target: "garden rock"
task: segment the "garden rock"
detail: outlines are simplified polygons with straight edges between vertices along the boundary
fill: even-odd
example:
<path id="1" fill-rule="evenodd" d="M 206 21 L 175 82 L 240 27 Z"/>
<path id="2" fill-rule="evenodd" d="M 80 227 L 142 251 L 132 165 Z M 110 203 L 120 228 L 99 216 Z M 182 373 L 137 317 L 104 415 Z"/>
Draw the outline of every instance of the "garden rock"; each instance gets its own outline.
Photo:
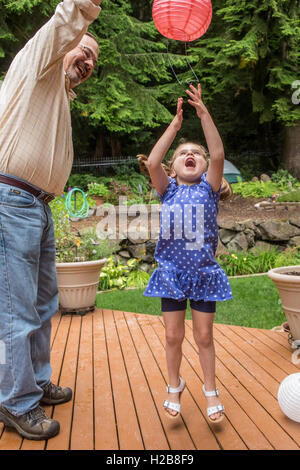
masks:
<path id="1" fill-rule="evenodd" d="M 140 243 L 142 244 L 137 244 L 131 245 L 127 247 L 129 252 L 133 258 L 142 259 L 146 254 L 146 247 L 145 243 Z"/>
<path id="2" fill-rule="evenodd" d="M 225 254 L 228 250 L 226 246 L 224 245 L 220 239 L 220 237 L 218 237 L 218 243 L 216 251 L 216 255 L 218 256 L 222 254 Z"/>
<path id="3" fill-rule="evenodd" d="M 149 264 L 145 262 L 146 263 L 143 263 L 139 265 L 139 269 L 140 269 L 146 272 L 149 272 L 150 268 L 150 264 Z"/>
<path id="4" fill-rule="evenodd" d="M 268 174 L 263 174 L 260 176 L 260 180 L 264 182 L 272 181 L 271 180 L 270 176 L 266 175 Z"/>
<path id="5" fill-rule="evenodd" d="M 300 235 L 300 229 L 292 225 L 286 221 L 285 222 L 278 220 L 269 220 L 262 222 L 258 225 L 261 235 L 262 240 L 279 241 L 289 241 L 290 238 L 295 236 Z"/>
<path id="6" fill-rule="evenodd" d="M 230 221 L 223 221 L 219 223 L 219 228 L 231 231 L 241 231 L 245 228 L 243 222 L 241 223 L 228 220 Z"/>
<path id="7" fill-rule="evenodd" d="M 154 256 L 155 251 L 156 247 L 156 241 L 150 240 L 149 239 L 146 243 L 146 253 L 150 255 Z"/>
<path id="8" fill-rule="evenodd" d="M 225 244 L 229 243 L 236 235 L 236 231 L 224 228 L 221 228 L 219 231 L 219 237 L 222 243 Z"/>
<path id="9" fill-rule="evenodd" d="M 250 248 L 254 246 L 255 244 L 255 231 L 251 229 L 247 228 L 244 232 L 246 238 L 248 243 L 248 248 Z"/>
<path id="10" fill-rule="evenodd" d="M 255 230 L 255 224 L 251 219 L 247 219 L 241 222 L 230 221 L 223 221 L 219 223 L 219 228 L 221 229 L 225 229 L 236 232 L 245 231 L 243 230 L 250 229 Z"/>
<path id="11" fill-rule="evenodd" d="M 248 249 L 248 241 L 246 236 L 243 232 L 239 232 L 227 245 L 227 249 L 230 251 L 247 251 Z"/>
<path id="12" fill-rule="evenodd" d="M 292 247 L 299 247 L 300 249 L 300 237 L 299 235 L 294 237 L 293 237 L 289 240 L 288 245 Z"/>
<path id="13" fill-rule="evenodd" d="M 155 263 L 155 260 L 153 256 L 148 254 L 144 255 L 143 255 L 141 259 L 143 260 L 141 261 L 145 261 L 144 262 L 152 264 L 154 261 Z"/>
<path id="14" fill-rule="evenodd" d="M 300 216 L 295 216 L 291 217 L 289 221 L 291 225 L 293 225 L 299 228 L 300 228 Z"/>
<path id="15" fill-rule="evenodd" d="M 130 253 L 126 250 L 122 250 L 117 253 L 123 258 L 130 259 L 131 257 Z"/>

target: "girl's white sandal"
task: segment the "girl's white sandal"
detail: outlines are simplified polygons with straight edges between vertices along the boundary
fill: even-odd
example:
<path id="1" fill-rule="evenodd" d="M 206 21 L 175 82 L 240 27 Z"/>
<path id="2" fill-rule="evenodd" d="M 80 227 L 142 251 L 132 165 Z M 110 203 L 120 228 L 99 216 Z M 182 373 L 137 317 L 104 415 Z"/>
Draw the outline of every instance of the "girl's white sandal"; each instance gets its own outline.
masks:
<path id="1" fill-rule="evenodd" d="M 181 408 L 181 404 L 179 403 L 172 402 L 166 399 L 163 405 L 165 409 L 165 412 L 169 418 L 177 418 L 177 416 L 179 416 Z M 166 390 L 167 388 L 167 393 L 179 393 L 179 400 L 185 387 L 185 383 L 183 379 L 179 376 L 179 385 L 177 388 L 173 388 L 168 385 L 167 384 Z M 166 410 L 168 409 L 172 410 L 177 412 L 176 413 L 175 415 L 171 414 Z"/>
<path id="2" fill-rule="evenodd" d="M 210 407 L 207 408 L 207 415 L 209 420 L 213 423 L 217 423 L 221 422 L 224 418 L 224 407 L 220 402 L 218 405 Z M 219 391 L 217 387 L 216 389 L 211 391 L 207 391 L 206 392 L 205 387 L 203 384 L 203 390 L 204 394 L 206 397 L 219 396 Z M 214 419 L 210 418 L 211 414 L 212 415 L 217 413 L 223 413 L 218 417 L 220 418 Z"/>

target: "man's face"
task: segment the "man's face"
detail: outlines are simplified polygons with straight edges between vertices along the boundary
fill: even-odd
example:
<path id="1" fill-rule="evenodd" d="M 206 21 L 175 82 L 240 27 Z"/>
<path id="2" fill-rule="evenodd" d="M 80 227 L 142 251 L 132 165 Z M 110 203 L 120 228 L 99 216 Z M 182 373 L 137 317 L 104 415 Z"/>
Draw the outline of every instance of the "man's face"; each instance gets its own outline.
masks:
<path id="1" fill-rule="evenodd" d="M 66 54 L 64 61 L 64 69 L 69 78 L 70 82 L 70 88 L 74 88 L 88 79 L 96 65 L 99 52 L 99 47 L 95 40 L 91 36 L 84 35 L 81 41 L 78 46 Z"/>

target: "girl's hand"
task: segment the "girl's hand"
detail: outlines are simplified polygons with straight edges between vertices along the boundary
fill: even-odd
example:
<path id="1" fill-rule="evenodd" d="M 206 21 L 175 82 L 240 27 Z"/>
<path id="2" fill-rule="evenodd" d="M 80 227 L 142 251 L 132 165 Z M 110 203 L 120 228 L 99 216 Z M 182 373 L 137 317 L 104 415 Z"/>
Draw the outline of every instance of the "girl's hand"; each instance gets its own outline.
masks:
<path id="1" fill-rule="evenodd" d="M 193 91 L 187 90 L 186 89 L 186 93 L 192 98 L 188 100 L 189 104 L 193 106 L 196 110 L 197 115 L 200 119 L 205 115 L 209 114 L 208 110 L 207 109 L 202 100 L 202 95 L 201 86 L 199 82 L 197 88 L 195 88 L 191 83 L 189 88 Z"/>
<path id="2" fill-rule="evenodd" d="M 179 131 L 181 127 L 183 119 L 183 111 L 182 106 L 183 102 L 183 98 L 178 98 L 176 115 L 175 116 L 171 124 L 172 124 L 176 131 Z"/>

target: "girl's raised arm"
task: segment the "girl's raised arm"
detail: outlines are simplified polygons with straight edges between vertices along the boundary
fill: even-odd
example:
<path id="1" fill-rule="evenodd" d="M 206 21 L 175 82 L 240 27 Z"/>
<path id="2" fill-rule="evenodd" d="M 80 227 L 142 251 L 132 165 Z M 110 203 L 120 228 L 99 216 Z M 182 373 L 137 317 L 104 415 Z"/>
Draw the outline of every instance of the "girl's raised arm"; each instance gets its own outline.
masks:
<path id="1" fill-rule="evenodd" d="M 146 163 L 151 179 L 153 185 L 159 194 L 163 194 L 169 184 L 168 176 L 162 165 L 162 162 L 165 156 L 173 142 L 175 137 L 177 133 L 181 127 L 183 118 L 183 112 L 182 108 L 183 98 L 178 98 L 176 115 L 164 133 L 157 142 L 153 148 Z"/>
<path id="2" fill-rule="evenodd" d="M 201 86 L 199 83 L 197 89 L 192 85 L 190 85 L 191 91 L 185 90 L 190 97 L 188 101 L 196 110 L 198 117 L 200 118 L 208 149 L 210 156 L 210 160 L 207 175 L 207 179 L 214 191 L 218 191 L 222 181 L 224 165 L 224 147 L 221 138 L 212 118 L 202 100 Z"/>

